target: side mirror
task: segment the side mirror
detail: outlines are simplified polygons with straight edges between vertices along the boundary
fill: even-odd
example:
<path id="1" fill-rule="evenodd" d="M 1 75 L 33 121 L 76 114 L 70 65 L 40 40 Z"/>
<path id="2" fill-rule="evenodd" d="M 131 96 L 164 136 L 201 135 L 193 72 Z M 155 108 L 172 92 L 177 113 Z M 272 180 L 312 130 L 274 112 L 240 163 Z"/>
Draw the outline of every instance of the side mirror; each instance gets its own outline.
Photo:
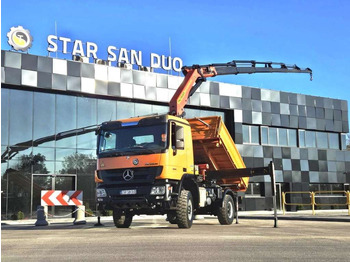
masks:
<path id="1" fill-rule="evenodd" d="M 178 148 L 179 149 L 184 149 L 184 129 L 182 126 L 175 124 L 177 123 L 172 122 L 171 125 L 171 142 L 174 156 L 175 154 L 176 156 Z"/>
<path id="2" fill-rule="evenodd" d="M 184 128 L 181 126 L 176 126 L 176 149 L 184 149 Z"/>
<path id="3" fill-rule="evenodd" d="M 176 123 L 172 122 L 171 123 L 171 147 L 173 150 L 173 155 L 176 155 L 177 152 L 176 147 Z"/>

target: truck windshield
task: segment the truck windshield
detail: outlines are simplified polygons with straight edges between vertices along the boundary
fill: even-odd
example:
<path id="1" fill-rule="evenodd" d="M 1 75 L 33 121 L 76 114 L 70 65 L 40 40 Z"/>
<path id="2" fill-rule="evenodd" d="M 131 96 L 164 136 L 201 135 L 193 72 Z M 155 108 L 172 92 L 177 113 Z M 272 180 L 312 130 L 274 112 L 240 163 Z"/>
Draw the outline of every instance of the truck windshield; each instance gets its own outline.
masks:
<path id="1" fill-rule="evenodd" d="M 121 155 L 148 154 L 155 153 L 159 153 L 167 147 L 167 126 L 164 122 L 164 124 L 148 126 L 131 126 L 121 127 L 114 130 L 101 130 L 98 148 L 98 152 L 99 154 L 115 156 Z"/>

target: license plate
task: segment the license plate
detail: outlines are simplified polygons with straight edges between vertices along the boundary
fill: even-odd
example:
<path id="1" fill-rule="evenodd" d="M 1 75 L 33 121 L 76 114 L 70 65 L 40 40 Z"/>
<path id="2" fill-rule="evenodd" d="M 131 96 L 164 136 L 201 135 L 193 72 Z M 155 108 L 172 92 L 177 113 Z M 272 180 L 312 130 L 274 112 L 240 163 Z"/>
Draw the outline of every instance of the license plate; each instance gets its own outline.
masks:
<path id="1" fill-rule="evenodd" d="M 133 190 L 121 190 L 120 193 L 122 195 L 134 195 L 138 192 L 137 191 L 136 189 L 131 189 Z"/>

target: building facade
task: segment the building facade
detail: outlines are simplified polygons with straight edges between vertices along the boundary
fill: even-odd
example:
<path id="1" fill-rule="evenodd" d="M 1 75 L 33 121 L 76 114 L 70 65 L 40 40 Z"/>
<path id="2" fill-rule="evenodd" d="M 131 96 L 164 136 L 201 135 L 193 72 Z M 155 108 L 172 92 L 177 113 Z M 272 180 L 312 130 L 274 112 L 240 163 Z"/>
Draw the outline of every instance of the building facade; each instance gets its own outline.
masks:
<path id="1" fill-rule="evenodd" d="M 91 209 L 95 209 L 95 185 L 94 181 L 96 138 L 93 130 L 99 124 L 105 121 L 155 113 L 165 113 L 169 110 L 167 104 L 182 80 L 182 77 L 139 70 L 32 55 L 9 51 L 1 51 L 1 132 L 2 218 L 9 218 L 20 210 L 27 216 L 33 215 L 40 202 L 40 191 L 48 189 L 65 190 L 77 189 L 84 191 L 84 204 Z M 218 82 L 205 82 L 190 99 L 186 112 L 186 117 L 198 117 L 212 115 L 222 116 L 242 156 L 247 167 L 255 167 L 266 166 L 270 161 L 274 161 L 276 172 L 277 192 L 324 191 L 349 190 L 350 176 L 347 172 L 350 168 L 350 152 L 346 150 L 346 135 L 349 131 L 348 124 L 348 108 L 347 101 L 243 86 Z M 271 182 L 268 176 L 252 178 L 249 187 L 241 204 L 243 210 L 263 210 L 272 208 Z M 310 201 L 309 194 L 296 194 L 289 195 L 294 203 L 305 203 Z M 323 198 L 324 204 L 335 199 Z M 56 213 L 68 211 L 59 208 Z"/>

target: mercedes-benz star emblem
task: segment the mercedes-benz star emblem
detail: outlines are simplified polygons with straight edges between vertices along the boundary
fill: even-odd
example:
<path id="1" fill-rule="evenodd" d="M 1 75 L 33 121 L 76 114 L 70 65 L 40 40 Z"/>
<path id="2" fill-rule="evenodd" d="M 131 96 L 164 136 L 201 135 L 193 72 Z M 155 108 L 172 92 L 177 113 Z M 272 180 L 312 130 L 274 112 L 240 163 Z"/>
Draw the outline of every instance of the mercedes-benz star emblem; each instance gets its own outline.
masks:
<path id="1" fill-rule="evenodd" d="M 134 177 L 134 171 L 130 169 L 126 169 L 123 173 L 123 178 L 125 181 L 129 181 L 133 179 Z"/>

